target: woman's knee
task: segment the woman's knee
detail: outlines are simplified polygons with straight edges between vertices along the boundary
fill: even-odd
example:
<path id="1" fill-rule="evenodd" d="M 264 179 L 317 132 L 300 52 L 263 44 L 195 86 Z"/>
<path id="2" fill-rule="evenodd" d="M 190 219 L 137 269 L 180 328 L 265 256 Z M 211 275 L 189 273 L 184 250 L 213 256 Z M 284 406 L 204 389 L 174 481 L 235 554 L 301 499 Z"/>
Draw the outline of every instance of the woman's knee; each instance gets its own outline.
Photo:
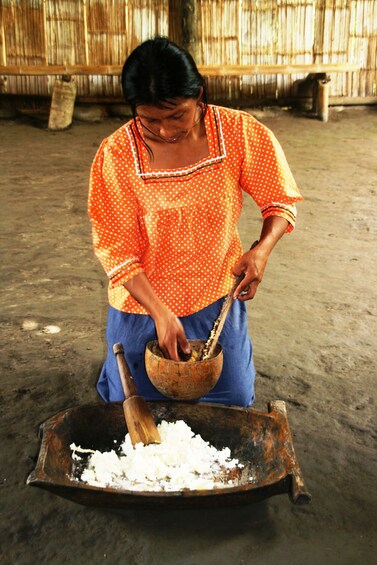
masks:
<path id="1" fill-rule="evenodd" d="M 241 391 L 233 390 L 229 398 L 229 406 L 234 406 L 246 408 L 250 407 L 254 401 L 254 394 L 249 391 Z"/>

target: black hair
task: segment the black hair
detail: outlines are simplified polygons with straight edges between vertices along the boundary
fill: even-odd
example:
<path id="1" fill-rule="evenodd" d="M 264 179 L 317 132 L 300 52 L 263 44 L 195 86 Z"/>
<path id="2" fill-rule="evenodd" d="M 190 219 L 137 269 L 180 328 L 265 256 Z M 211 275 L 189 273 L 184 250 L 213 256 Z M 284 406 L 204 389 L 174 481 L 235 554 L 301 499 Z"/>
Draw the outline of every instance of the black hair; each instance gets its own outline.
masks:
<path id="1" fill-rule="evenodd" d="M 166 37 L 159 36 L 146 41 L 133 50 L 123 65 L 121 80 L 124 97 L 131 107 L 134 118 L 136 117 L 136 106 L 141 105 L 153 105 L 163 108 L 170 108 L 172 98 L 198 98 L 202 89 L 201 101 L 207 109 L 207 100 L 205 82 L 198 70 L 194 60 L 188 52 Z"/>

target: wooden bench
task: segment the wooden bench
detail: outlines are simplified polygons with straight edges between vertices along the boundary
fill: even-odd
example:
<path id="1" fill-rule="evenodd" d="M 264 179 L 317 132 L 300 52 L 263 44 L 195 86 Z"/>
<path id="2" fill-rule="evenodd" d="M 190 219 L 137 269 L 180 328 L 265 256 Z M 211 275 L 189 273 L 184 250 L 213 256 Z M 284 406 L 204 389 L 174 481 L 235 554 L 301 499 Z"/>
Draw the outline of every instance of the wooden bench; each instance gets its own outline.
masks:
<path id="1" fill-rule="evenodd" d="M 314 83 L 312 93 L 312 109 L 314 114 L 322 121 L 326 122 L 328 119 L 329 91 L 330 73 L 339 72 L 356 72 L 360 70 L 360 65 L 341 63 L 339 64 L 287 64 L 265 65 L 239 65 L 233 66 L 229 65 L 221 66 L 199 66 L 200 72 L 205 76 L 244 76 L 290 74 L 299 74 L 304 73 L 309 75 Z"/>
<path id="2" fill-rule="evenodd" d="M 330 73 L 356 72 L 360 70 L 360 65 L 345 63 L 315 64 L 287 64 L 265 65 L 198 65 L 199 72 L 205 76 L 214 77 L 237 76 L 248 76 L 290 74 L 308 74 L 313 81 L 312 98 L 312 107 L 314 115 L 324 122 L 328 121 L 329 90 Z M 120 76 L 122 69 L 122 65 L 100 65 L 96 66 L 84 65 L 7 65 L 0 67 L 0 76 L 45 76 L 54 75 L 63 77 L 55 85 L 53 90 L 49 124 L 50 129 L 63 129 L 58 125 L 54 126 L 53 114 L 57 115 L 60 112 L 65 128 L 71 123 L 76 92 L 71 80 L 74 75 L 83 75 Z"/>

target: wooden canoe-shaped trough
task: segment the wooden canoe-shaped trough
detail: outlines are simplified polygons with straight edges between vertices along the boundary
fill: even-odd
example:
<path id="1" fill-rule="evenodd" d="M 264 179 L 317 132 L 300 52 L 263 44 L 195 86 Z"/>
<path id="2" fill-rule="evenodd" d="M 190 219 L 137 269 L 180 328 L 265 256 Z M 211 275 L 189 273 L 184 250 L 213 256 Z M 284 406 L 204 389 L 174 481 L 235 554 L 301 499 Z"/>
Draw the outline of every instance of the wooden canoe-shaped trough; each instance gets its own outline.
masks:
<path id="1" fill-rule="evenodd" d="M 214 404 L 174 402 L 148 402 L 156 422 L 184 420 L 192 429 L 194 433 L 199 434 L 218 449 L 229 447 L 233 456 L 245 465 L 233 485 L 209 490 L 157 491 L 156 492 L 124 490 L 91 486 L 74 478 L 70 444 L 74 443 L 84 448 L 106 451 L 114 449 L 114 440 L 121 444 L 126 432 L 122 404 L 85 405 L 68 409 L 57 414 L 41 425 L 41 446 L 36 466 L 27 479 L 27 484 L 47 489 L 53 493 L 81 504 L 102 507 L 125 508 L 139 507 L 184 508 L 226 506 L 251 503 L 278 494 L 287 493 L 294 504 L 310 503 L 311 497 L 306 489 L 293 446 L 284 401 L 274 401 L 269 404 L 267 414 L 252 409 L 232 408 Z"/>

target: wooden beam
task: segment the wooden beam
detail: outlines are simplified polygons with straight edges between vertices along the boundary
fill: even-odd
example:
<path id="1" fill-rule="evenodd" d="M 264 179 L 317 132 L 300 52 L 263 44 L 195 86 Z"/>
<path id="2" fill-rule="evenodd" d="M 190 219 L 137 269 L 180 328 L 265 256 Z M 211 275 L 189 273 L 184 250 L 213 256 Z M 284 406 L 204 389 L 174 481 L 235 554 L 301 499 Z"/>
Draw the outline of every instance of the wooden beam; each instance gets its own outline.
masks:
<path id="1" fill-rule="evenodd" d="M 298 97 L 292 95 L 291 97 L 277 98 L 271 99 L 267 98 L 244 97 L 241 99 L 233 101 L 233 105 L 231 100 L 223 99 L 218 102 L 223 105 L 244 107 L 254 107 L 264 106 L 265 104 L 277 106 L 288 106 L 294 102 L 299 101 Z M 329 97 L 329 106 L 377 105 L 377 96 L 363 97 L 337 97 Z M 76 97 L 76 102 L 84 104 L 127 105 L 123 97 L 95 96 L 88 96 L 82 95 Z M 22 96 L 28 98 L 33 97 L 33 95 L 8 94 L 9 98 L 22 98 Z M 34 96 L 37 98 L 44 98 L 49 99 L 49 96 Z M 132 114 L 130 108 L 130 115 Z"/>
<path id="2" fill-rule="evenodd" d="M 270 65 L 236 65 L 232 66 L 228 65 L 202 65 L 198 67 L 200 72 L 206 76 L 231 76 L 254 75 L 283 74 L 306 73 L 317 73 L 346 72 L 359 71 L 361 66 L 353 64 L 341 63 L 339 64 L 302 64 Z"/>
<path id="3" fill-rule="evenodd" d="M 276 65 L 198 65 L 199 71 L 206 76 L 231 76 L 254 75 L 283 74 L 308 73 L 356 72 L 360 70 L 360 66 L 355 64 L 341 63 L 337 64 L 300 64 Z M 0 65 L 0 75 L 25 76 L 68 75 L 91 75 L 116 76 L 121 74 L 123 65 L 67 65 Z"/>
<path id="4" fill-rule="evenodd" d="M 27 76 L 61 75 L 111 75 L 121 75 L 122 65 L 67 65 L 22 65 L 0 66 L 0 75 Z"/>

